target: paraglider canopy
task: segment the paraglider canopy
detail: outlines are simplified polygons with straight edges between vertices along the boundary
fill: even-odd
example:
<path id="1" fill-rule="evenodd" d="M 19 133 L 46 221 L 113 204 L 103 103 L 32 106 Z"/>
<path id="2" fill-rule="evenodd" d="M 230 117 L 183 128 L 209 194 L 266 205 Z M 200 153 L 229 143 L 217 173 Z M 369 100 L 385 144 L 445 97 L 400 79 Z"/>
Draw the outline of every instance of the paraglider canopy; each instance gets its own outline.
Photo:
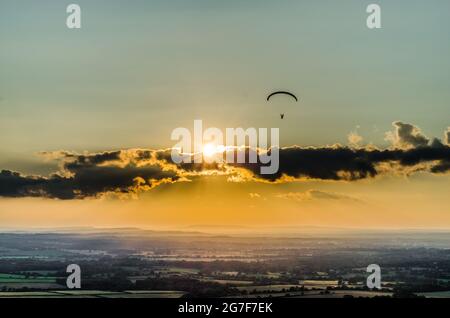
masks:
<path id="1" fill-rule="evenodd" d="M 293 94 L 289 92 L 285 91 L 278 91 L 274 92 L 269 95 L 268 94 L 267 101 L 268 101 L 275 95 L 281 94 L 290 96 L 296 100 L 294 101 L 298 101 L 298 98 Z"/>
<path id="2" fill-rule="evenodd" d="M 293 94 L 289 92 L 285 91 L 277 91 L 272 93 L 267 96 L 267 101 L 270 101 L 271 98 L 276 95 L 286 95 L 291 97 L 297 102 L 298 102 L 298 98 Z M 283 113 L 280 114 L 281 119 L 284 119 L 285 114 Z"/>

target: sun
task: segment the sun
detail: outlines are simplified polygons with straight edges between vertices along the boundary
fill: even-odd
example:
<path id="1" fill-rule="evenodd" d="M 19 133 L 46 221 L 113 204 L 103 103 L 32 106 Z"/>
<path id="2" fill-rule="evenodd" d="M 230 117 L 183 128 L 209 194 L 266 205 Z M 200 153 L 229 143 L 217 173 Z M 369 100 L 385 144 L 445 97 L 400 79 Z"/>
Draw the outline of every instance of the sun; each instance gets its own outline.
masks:
<path id="1" fill-rule="evenodd" d="M 203 146 L 203 151 L 202 149 L 203 154 L 207 157 L 211 157 L 216 154 L 217 150 L 217 147 L 213 144 L 209 143 L 204 145 Z"/>

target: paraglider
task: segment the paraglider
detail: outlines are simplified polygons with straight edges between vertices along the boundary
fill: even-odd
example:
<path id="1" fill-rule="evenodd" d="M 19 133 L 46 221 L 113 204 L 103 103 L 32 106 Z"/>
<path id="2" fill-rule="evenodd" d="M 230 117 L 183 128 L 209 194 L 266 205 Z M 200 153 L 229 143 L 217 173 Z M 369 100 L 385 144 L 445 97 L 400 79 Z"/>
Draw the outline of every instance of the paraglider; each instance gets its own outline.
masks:
<path id="1" fill-rule="evenodd" d="M 293 94 L 289 92 L 285 91 L 277 91 L 272 93 L 267 96 L 267 101 L 271 101 L 270 100 L 273 96 L 281 94 L 282 95 L 286 95 L 291 97 L 297 102 L 298 102 L 298 98 Z M 281 119 L 284 119 L 285 114 L 283 113 L 280 114 Z"/>
<path id="2" fill-rule="evenodd" d="M 294 101 L 298 101 L 298 98 L 293 94 L 289 92 L 285 91 L 278 91 L 274 92 L 269 95 L 268 94 L 267 101 L 269 101 L 274 95 L 283 94 L 293 97 L 296 100 Z"/>

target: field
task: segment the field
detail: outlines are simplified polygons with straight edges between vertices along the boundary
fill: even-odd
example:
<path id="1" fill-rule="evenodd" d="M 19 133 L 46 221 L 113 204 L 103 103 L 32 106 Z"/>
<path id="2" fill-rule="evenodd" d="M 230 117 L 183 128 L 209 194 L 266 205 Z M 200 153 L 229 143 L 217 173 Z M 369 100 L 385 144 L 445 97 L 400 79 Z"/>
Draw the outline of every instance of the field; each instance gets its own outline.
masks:
<path id="1" fill-rule="evenodd" d="M 253 281 L 239 280 L 218 279 L 211 278 L 209 277 L 204 278 L 198 279 L 201 281 L 208 282 L 212 282 L 224 285 L 237 286 L 242 286 L 249 285 L 253 284 Z"/>
<path id="2" fill-rule="evenodd" d="M 11 274 L 0 274 L 0 285 L 4 283 L 52 283 L 56 283 L 56 277 L 39 276 L 33 277 L 35 276 L 30 276 Z"/>
<path id="3" fill-rule="evenodd" d="M 132 291 L 116 292 L 104 291 L 78 290 L 76 291 L 59 291 L 37 292 L 0 292 L 0 298 L 14 298 L 18 297 L 25 298 L 178 298 L 182 297 L 186 293 L 179 291 Z"/>
<path id="4" fill-rule="evenodd" d="M 49 276 L 35 276 L 16 274 L 10 274 L 0 273 L 0 290 L 11 289 L 31 288 L 34 289 L 52 289 L 61 288 L 62 286 L 56 283 L 57 277 Z"/>
<path id="5" fill-rule="evenodd" d="M 304 281 L 300 281 L 300 284 L 306 286 L 304 287 L 313 288 L 324 288 L 328 286 L 331 287 L 337 287 L 338 285 L 338 281 L 336 280 L 302 280 Z"/>
<path id="6" fill-rule="evenodd" d="M 392 296 L 392 293 L 388 292 L 370 291 L 361 291 L 341 290 L 337 290 L 326 294 L 324 293 L 305 293 L 305 295 L 301 296 L 295 296 L 293 297 L 304 298 L 342 298 L 346 296 L 351 296 L 356 298 L 360 297 L 369 298 L 384 296 Z"/>
<path id="7" fill-rule="evenodd" d="M 423 296 L 424 296 L 427 298 L 450 298 L 450 291 L 440 291 L 438 292 L 432 292 L 418 293 L 418 295 Z"/>
<path id="8" fill-rule="evenodd" d="M 257 286 L 255 285 L 242 287 L 238 287 L 236 288 L 242 291 L 242 290 L 246 290 L 248 292 L 252 292 L 254 291 L 258 292 L 271 291 L 279 292 L 284 291 L 282 290 L 287 291 L 291 288 L 299 288 L 302 286 L 300 285 L 296 285 L 285 284 L 281 285 L 267 285 Z"/>

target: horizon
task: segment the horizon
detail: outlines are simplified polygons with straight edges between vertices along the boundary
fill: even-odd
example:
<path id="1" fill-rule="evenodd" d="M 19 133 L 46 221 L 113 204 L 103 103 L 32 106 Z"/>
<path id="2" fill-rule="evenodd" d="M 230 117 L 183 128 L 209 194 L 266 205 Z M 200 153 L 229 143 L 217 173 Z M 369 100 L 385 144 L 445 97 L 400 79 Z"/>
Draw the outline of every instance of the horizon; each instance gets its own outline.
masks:
<path id="1" fill-rule="evenodd" d="M 386 234 L 450 234 L 450 228 L 383 228 L 334 227 L 320 226 L 280 226 L 275 228 L 262 226 L 258 227 L 244 226 L 199 225 L 189 225 L 182 227 L 162 227 L 158 228 L 130 226 L 126 227 L 103 227 L 99 226 L 55 227 L 0 227 L 0 233 L 46 233 L 50 234 L 55 233 L 81 234 L 86 233 L 98 233 L 107 232 L 120 234 L 127 231 L 132 232 L 150 232 L 168 235 L 172 233 L 198 234 L 205 235 L 226 235 L 237 236 L 266 235 L 270 234 L 274 237 L 291 236 L 301 237 L 302 235 L 325 236 L 343 235 Z"/>

